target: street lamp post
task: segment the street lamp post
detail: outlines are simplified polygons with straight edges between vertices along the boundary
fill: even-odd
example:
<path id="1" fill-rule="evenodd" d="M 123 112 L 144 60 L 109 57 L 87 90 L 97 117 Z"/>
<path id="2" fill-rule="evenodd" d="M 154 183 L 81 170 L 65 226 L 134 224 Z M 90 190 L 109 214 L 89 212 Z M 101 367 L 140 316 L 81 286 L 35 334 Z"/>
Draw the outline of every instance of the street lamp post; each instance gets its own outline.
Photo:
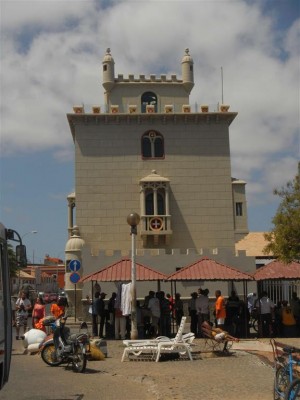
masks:
<path id="1" fill-rule="evenodd" d="M 33 231 L 29 231 L 22 235 L 21 238 L 23 242 L 23 238 L 27 235 L 31 234 L 35 234 L 39 233 L 35 230 L 31 230 Z M 34 249 L 33 252 L 33 258 L 32 262 L 34 265 Z"/>
<path id="2" fill-rule="evenodd" d="M 39 233 L 35 230 L 34 230 L 27 232 L 21 236 L 22 240 L 23 240 L 24 237 L 29 234 L 34 234 Z"/>
<path id="3" fill-rule="evenodd" d="M 131 339 L 134 340 L 138 339 L 137 321 L 136 293 L 136 265 L 135 261 L 136 245 L 135 241 L 137 232 L 137 226 L 140 221 L 140 216 L 135 212 L 127 215 L 127 222 L 131 228 L 130 235 L 131 233 L 131 295 L 132 299 L 131 314 Z"/>

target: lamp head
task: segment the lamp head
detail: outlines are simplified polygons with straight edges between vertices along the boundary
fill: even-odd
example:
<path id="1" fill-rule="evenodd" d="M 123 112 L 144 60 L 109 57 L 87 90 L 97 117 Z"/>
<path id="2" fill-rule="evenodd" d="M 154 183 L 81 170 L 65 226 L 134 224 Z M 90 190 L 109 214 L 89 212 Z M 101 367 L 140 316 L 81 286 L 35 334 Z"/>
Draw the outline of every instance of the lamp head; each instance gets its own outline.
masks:
<path id="1" fill-rule="evenodd" d="M 130 213 L 127 217 L 127 223 L 132 227 L 134 227 L 138 225 L 140 221 L 140 215 L 134 212 L 132 213 Z"/>

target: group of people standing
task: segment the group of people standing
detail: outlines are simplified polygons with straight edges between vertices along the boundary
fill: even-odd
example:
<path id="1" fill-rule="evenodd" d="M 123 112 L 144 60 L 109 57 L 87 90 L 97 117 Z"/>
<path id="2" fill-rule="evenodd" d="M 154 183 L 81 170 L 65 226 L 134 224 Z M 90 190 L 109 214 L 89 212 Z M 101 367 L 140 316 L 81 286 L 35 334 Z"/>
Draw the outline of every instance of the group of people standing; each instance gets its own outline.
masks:
<path id="1" fill-rule="evenodd" d="M 46 305 L 44 301 L 42 296 L 37 296 L 33 304 L 29 298 L 29 294 L 25 291 L 20 291 L 17 299 L 15 303 L 12 303 L 13 318 L 12 323 L 16 330 L 16 340 L 23 339 L 20 335 L 22 327 L 23 333 L 24 335 L 28 328 L 28 318 L 31 311 L 31 322 L 32 328 L 41 330 L 45 331 L 45 328 L 42 322 L 46 316 Z M 68 305 L 67 298 L 58 296 L 57 301 L 51 304 L 50 311 L 51 315 L 56 319 L 65 314 L 65 310 Z"/>
<path id="2" fill-rule="evenodd" d="M 232 336 L 241 337 L 249 336 L 249 321 L 251 315 L 258 319 L 259 335 L 263 337 L 300 337 L 300 300 L 294 291 L 289 302 L 285 300 L 279 302 L 275 305 L 264 290 L 258 298 L 254 292 L 249 294 L 247 306 L 233 290 L 227 300 L 223 297 L 220 290 L 215 290 L 215 302 L 210 304 L 209 290 L 200 288 L 197 292 L 193 292 L 188 303 L 188 311 L 191 323 L 190 328 L 196 337 L 201 337 L 201 327 L 203 322 L 214 323 L 216 327 L 227 330 Z M 149 291 L 142 305 L 137 301 L 137 325 L 139 338 L 162 336 L 171 336 L 172 321 L 178 327 L 184 314 L 184 304 L 179 293 L 175 293 L 175 298 L 163 291 Z M 98 290 L 94 293 L 94 301 L 90 301 L 90 311 L 92 315 L 92 322 L 93 336 L 105 337 L 119 339 L 130 337 L 130 312 L 125 313 L 122 307 L 118 293 L 113 292 L 109 300 L 105 302 L 107 294 L 101 291 L 101 287 L 94 287 Z M 32 328 L 46 330 L 42 322 L 46 315 L 46 307 L 42 296 L 37 296 L 33 306 L 27 292 L 21 291 L 16 302 L 12 303 L 13 313 L 13 324 L 16 328 L 16 340 L 20 339 L 20 331 L 22 327 L 26 333 L 28 316 L 32 311 Z M 58 297 L 57 301 L 51 304 L 50 312 L 56 319 L 65 314 L 66 307 L 68 307 L 67 299 L 63 297 Z"/>
<path id="3" fill-rule="evenodd" d="M 293 292 L 289 302 L 286 300 L 278 301 L 276 305 L 269 297 L 267 292 L 263 291 L 259 299 L 255 300 L 253 311 L 251 312 L 256 312 L 259 324 L 260 335 L 264 337 L 300 337 L 300 300 L 298 297 L 296 292 Z"/>
<path id="4" fill-rule="evenodd" d="M 105 301 L 107 294 L 104 292 L 96 291 L 94 296 L 94 300 L 91 304 L 90 309 L 92 316 L 92 322 L 93 336 L 104 337 L 104 327 L 105 329 L 106 337 L 113 337 L 112 328 L 115 323 L 117 324 L 120 322 L 118 310 L 115 307 L 115 300 L 117 295 L 114 291 L 111 297 L 108 302 L 108 307 L 106 307 Z M 118 330 L 121 329 L 119 325 Z M 125 323 L 126 326 L 126 320 Z"/>
<path id="5" fill-rule="evenodd" d="M 245 335 L 245 320 L 246 314 L 245 305 L 243 301 L 242 302 L 233 290 L 230 295 L 226 300 L 219 289 L 215 291 L 215 301 L 211 304 L 209 297 L 209 290 L 199 288 L 197 292 L 191 293 L 191 298 L 189 302 L 188 308 L 191 319 L 191 330 L 195 335 L 197 337 L 202 337 L 201 327 L 204 321 L 214 325 L 220 329 L 225 329 L 232 335 L 241 337 Z"/>
<path id="6" fill-rule="evenodd" d="M 183 307 L 183 302 L 179 293 L 176 294 L 174 299 L 170 294 L 166 294 L 162 291 L 155 292 L 150 290 L 147 296 L 145 296 L 143 304 L 137 301 L 137 326 L 139 338 L 155 337 L 161 335 L 170 337 L 171 333 L 171 325 L 173 320 L 179 326 L 181 319 L 184 314 Z M 108 302 L 105 301 L 107 294 L 98 290 L 94 295 L 94 300 L 90 305 L 90 312 L 92 316 L 93 336 L 120 339 L 124 339 L 130 336 L 130 313 L 124 312 L 117 292 L 113 292 Z"/>
<path id="7" fill-rule="evenodd" d="M 208 290 L 199 289 L 198 292 L 191 293 L 191 298 L 189 302 L 189 314 L 191 318 L 191 330 L 197 337 L 201 337 L 201 326 L 204 321 L 214 323 L 216 327 L 226 330 L 235 337 L 248 337 L 250 333 L 250 316 L 254 317 L 258 322 L 258 335 L 261 337 L 300 337 L 300 300 L 297 296 L 297 292 L 293 292 L 289 302 L 285 300 L 280 301 L 275 305 L 268 295 L 267 291 L 262 291 L 259 297 L 252 293 L 248 298 L 248 304 L 239 298 L 235 291 L 232 291 L 229 297 L 225 299 L 222 295 L 220 290 L 215 290 L 215 302 L 211 311 L 208 295 Z M 213 316 L 210 315 L 212 311 Z"/>
<path id="8" fill-rule="evenodd" d="M 165 336 L 170 337 L 171 333 L 171 327 L 172 319 L 176 320 L 176 324 L 179 325 L 183 314 L 183 303 L 179 293 L 175 294 L 175 299 L 169 294 L 166 295 L 164 291 L 159 291 L 155 293 L 154 291 L 149 291 L 149 294 L 145 297 L 143 305 L 139 307 L 140 321 L 140 337 L 155 336 Z"/>
<path id="9" fill-rule="evenodd" d="M 191 293 L 191 298 L 189 302 L 188 308 L 191 319 L 191 332 L 195 334 L 196 337 L 201 337 L 201 327 L 204 322 L 210 322 L 211 317 L 210 312 L 209 290 L 199 288 L 198 293 L 196 292 Z M 225 324 L 226 312 L 225 301 L 223 297 L 220 290 L 215 291 L 216 299 L 214 309 L 214 313 L 216 322 L 216 326 L 223 328 Z"/>

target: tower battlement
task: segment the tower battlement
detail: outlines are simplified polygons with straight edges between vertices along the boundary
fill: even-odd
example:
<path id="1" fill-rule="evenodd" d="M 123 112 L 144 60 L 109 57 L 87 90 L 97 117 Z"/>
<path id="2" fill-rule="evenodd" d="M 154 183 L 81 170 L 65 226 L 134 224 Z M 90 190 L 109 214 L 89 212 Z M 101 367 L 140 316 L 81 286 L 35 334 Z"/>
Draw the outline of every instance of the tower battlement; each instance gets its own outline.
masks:
<path id="1" fill-rule="evenodd" d="M 143 74 L 140 74 L 139 77 L 135 77 L 133 74 L 129 74 L 128 77 L 124 77 L 124 75 L 122 74 L 118 74 L 117 78 L 113 79 L 115 83 L 123 83 L 121 82 L 127 83 L 131 82 L 136 83 L 148 83 L 178 83 L 182 84 L 183 80 L 178 78 L 176 74 L 173 74 L 169 77 L 165 74 L 158 76 L 151 74 L 148 77 Z"/>

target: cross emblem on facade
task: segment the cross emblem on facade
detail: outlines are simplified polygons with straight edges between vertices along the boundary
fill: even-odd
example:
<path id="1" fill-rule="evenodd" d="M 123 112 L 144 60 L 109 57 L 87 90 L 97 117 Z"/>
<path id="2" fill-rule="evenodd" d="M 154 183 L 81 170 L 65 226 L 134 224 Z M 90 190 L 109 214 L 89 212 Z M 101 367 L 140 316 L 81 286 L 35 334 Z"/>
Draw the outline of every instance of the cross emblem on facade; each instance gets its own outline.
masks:
<path id="1" fill-rule="evenodd" d="M 163 226 L 163 222 L 161 218 L 159 218 L 155 217 L 157 218 L 152 218 L 150 221 L 150 226 L 152 230 L 161 230 Z"/>

